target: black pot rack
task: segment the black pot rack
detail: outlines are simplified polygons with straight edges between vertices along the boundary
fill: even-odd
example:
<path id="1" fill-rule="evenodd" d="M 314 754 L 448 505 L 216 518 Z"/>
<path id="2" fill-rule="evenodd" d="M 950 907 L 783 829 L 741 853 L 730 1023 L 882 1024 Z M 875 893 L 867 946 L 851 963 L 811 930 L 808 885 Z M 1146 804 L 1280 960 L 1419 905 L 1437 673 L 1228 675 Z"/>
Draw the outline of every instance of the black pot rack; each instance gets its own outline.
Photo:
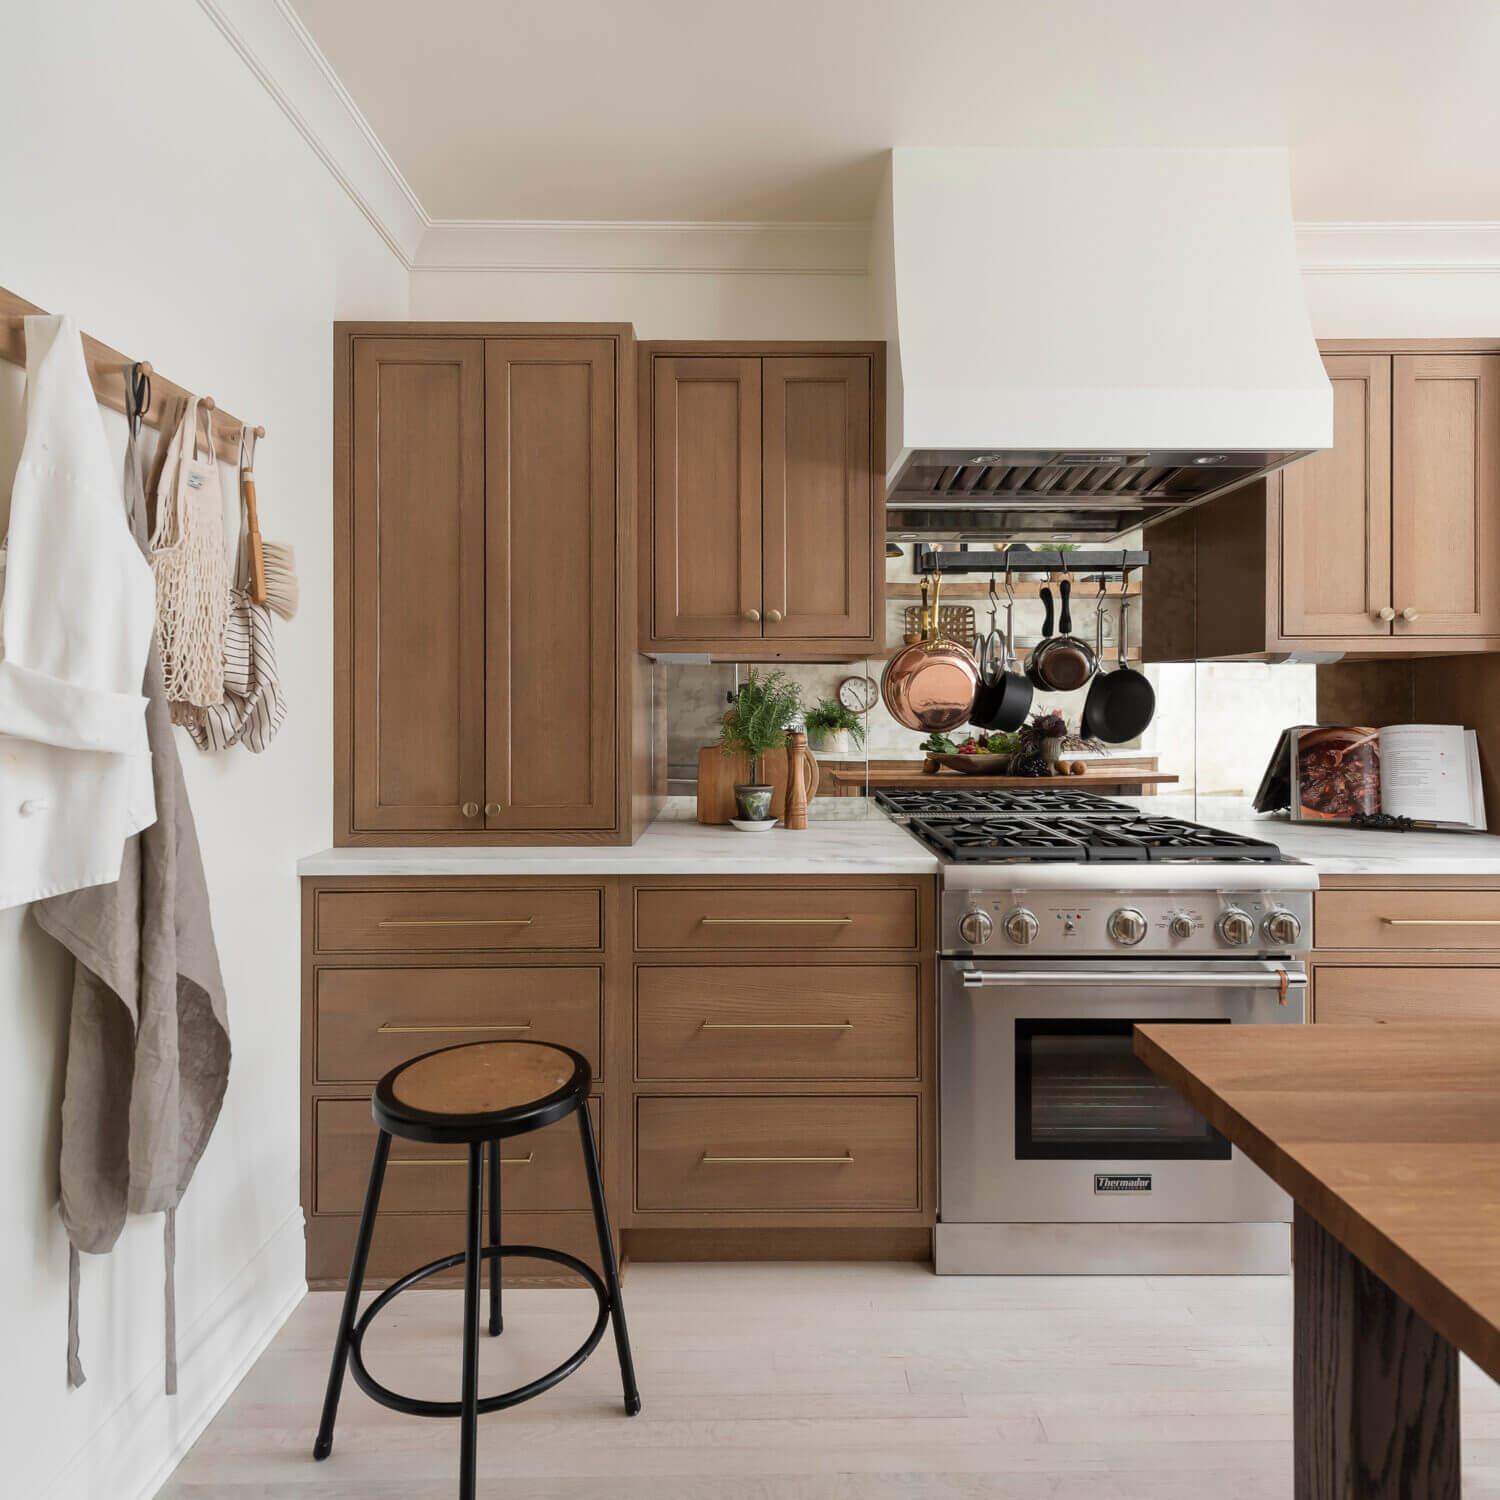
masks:
<path id="1" fill-rule="evenodd" d="M 1036 572 L 1065 573 L 1077 575 L 1119 575 L 1123 581 L 1129 572 L 1150 564 L 1150 552 L 1143 550 L 1082 550 L 1063 552 L 1055 550 L 1012 547 L 1000 552 L 934 551 L 921 549 L 913 560 L 917 573 L 1014 575 Z"/>

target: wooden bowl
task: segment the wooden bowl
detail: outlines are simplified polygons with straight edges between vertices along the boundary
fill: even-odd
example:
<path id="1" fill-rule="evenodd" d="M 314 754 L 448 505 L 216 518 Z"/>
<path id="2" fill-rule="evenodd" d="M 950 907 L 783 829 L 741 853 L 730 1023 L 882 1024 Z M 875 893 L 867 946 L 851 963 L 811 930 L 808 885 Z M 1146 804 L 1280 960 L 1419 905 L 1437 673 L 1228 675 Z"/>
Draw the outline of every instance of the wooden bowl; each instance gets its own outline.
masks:
<path id="1" fill-rule="evenodd" d="M 966 754 L 939 754 L 933 758 L 942 766 L 968 775 L 1004 775 L 1009 769 L 1011 755 L 982 753 Z"/>

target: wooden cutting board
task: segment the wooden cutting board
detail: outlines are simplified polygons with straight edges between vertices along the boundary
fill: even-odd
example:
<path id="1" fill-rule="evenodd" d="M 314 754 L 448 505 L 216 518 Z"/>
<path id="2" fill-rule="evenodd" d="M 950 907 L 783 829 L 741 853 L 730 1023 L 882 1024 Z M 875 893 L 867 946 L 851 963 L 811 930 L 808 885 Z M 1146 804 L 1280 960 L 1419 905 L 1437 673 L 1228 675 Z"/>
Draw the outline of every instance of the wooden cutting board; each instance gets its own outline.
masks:
<path id="1" fill-rule="evenodd" d="M 727 825 L 737 813 L 733 787 L 748 781 L 750 776 L 750 758 L 747 754 L 726 755 L 716 746 L 700 748 L 698 760 L 697 801 L 697 821 L 701 823 Z M 783 750 L 762 758 L 763 783 L 773 786 L 771 815 L 779 819 L 784 816 L 789 763 Z M 814 758 L 814 774 L 810 798 L 816 795 L 818 785 L 817 762 Z"/>

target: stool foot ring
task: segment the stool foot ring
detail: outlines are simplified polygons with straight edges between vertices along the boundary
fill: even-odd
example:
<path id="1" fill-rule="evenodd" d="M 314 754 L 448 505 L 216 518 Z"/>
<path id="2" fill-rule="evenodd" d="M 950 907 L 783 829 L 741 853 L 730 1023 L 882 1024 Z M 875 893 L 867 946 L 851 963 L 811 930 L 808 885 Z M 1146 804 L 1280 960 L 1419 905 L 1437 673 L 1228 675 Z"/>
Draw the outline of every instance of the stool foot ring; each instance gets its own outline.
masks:
<path id="1" fill-rule="evenodd" d="M 479 1415 L 515 1406 L 549 1390 L 578 1369 L 600 1343 L 613 1311 L 605 1284 L 598 1274 L 581 1259 L 556 1249 L 532 1245 L 510 1244 L 482 1247 L 481 1259 L 496 1262 L 511 1255 L 550 1261 L 576 1273 L 594 1292 L 600 1308 L 594 1326 L 584 1342 L 560 1364 L 525 1385 L 479 1399 L 475 1410 Z M 411 1397 L 386 1387 L 368 1372 L 362 1357 L 362 1338 L 377 1315 L 398 1295 L 429 1276 L 465 1263 L 465 1253 L 459 1252 L 418 1267 L 381 1292 L 359 1318 L 350 1332 L 348 1363 L 357 1385 L 373 1400 L 389 1408 L 409 1415 L 438 1418 L 459 1418 L 463 1405 L 459 1400 L 439 1401 Z"/>

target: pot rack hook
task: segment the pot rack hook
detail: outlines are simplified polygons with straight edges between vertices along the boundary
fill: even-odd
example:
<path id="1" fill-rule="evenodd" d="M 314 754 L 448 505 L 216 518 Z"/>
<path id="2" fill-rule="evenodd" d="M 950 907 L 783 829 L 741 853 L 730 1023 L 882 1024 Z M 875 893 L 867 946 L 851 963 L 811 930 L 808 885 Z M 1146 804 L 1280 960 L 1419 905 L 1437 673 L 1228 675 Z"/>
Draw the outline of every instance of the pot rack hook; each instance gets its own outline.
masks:
<path id="1" fill-rule="evenodd" d="M 146 414 L 151 404 L 151 365 L 145 361 L 138 361 L 132 365 L 129 377 L 131 387 L 132 405 L 134 414 L 132 422 L 133 435 L 138 437 Z"/>
<path id="2" fill-rule="evenodd" d="M 1015 596 L 1011 576 L 1011 561 L 1008 548 L 1004 555 L 1004 590 L 1008 601 L 1013 602 Z"/>

